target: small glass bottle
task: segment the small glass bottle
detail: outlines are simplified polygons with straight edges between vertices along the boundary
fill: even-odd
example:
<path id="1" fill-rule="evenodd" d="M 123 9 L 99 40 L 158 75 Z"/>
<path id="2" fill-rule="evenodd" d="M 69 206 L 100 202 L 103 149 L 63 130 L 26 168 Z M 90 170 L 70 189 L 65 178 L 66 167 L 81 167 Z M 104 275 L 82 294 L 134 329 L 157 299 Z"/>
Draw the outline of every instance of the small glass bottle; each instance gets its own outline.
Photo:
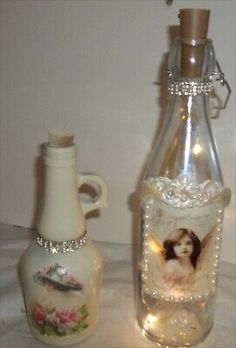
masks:
<path id="1" fill-rule="evenodd" d="M 209 332 L 213 323 L 215 297 L 216 293 L 217 271 L 219 263 L 224 207 L 229 201 L 230 191 L 224 187 L 216 149 L 209 122 L 209 96 L 213 88 L 212 76 L 215 70 L 215 57 L 211 40 L 206 39 L 209 11 L 196 9 L 182 9 L 180 13 L 180 38 L 175 42 L 169 59 L 170 91 L 169 107 L 165 123 L 157 143 L 150 156 L 143 180 L 140 185 L 139 193 L 141 201 L 141 211 L 139 261 L 139 274 L 137 288 L 137 312 L 138 322 L 147 337 L 164 345 L 173 346 L 188 346 L 199 343 Z"/>
<path id="2" fill-rule="evenodd" d="M 102 279 L 103 265 L 102 256 L 97 248 L 87 235 L 85 214 L 92 210 L 106 206 L 107 196 L 107 190 L 105 182 L 96 175 L 77 175 L 76 162 L 76 148 L 73 142 L 73 134 L 59 130 L 50 131 L 49 141 L 45 146 L 44 157 L 45 167 L 45 189 L 38 226 L 38 235 L 36 240 L 26 251 L 20 261 L 19 270 L 29 327 L 33 335 L 39 340 L 45 343 L 60 346 L 78 343 L 86 339 L 94 332 L 97 323 L 99 310 L 99 297 Z M 91 201 L 83 201 L 79 199 L 79 189 L 84 183 L 93 185 L 97 192 L 97 196 Z"/>

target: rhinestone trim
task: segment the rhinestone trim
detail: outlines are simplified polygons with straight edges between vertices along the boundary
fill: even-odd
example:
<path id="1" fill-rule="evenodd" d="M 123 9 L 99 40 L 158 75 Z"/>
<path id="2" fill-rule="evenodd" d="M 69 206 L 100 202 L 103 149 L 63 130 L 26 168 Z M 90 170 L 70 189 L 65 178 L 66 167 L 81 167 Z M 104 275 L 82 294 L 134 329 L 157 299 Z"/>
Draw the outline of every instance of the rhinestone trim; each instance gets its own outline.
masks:
<path id="1" fill-rule="evenodd" d="M 37 245 L 45 250 L 54 254 L 63 253 L 71 253 L 81 248 L 86 245 L 87 241 L 87 231 L 85 231 L 85 233 L 79 238 L 74 240 L 62 241 L 58 241 L 48 240 L 38 235 L 36 239 Z"/>
<path id="2" fill-rule="evenodd" d="M 205 95 L 209 95 L 212 91 L 214 87 L 212 82 L 194 81 L 174 81 L 176 82 L 171 82 L 169 87 L 169 91 L 171 95 L 184 95 L 188 96 Z"/>

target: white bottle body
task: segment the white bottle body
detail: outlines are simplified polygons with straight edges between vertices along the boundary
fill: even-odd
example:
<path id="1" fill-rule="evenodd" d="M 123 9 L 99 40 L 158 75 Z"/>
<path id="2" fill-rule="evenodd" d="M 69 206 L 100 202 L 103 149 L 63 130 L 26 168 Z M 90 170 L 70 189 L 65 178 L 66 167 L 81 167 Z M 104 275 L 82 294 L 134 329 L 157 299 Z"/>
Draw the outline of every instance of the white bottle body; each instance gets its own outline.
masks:
<path id="1" fill-rule="evenodd" d="M 106 185 L 102 179 L 93 174 L 83 175 L 77 174 L 76 165 L 76 151 L 75 146 L 63 147 L 54 147 L 47 144 L 45 148 L 44 158 L 45 162 L 45 187 L 38 225 L 38 235 L 36 241 L 27 250 L 21 259 L 19 268 L 28 322 L 32 334 L 39 340 L 45 343 L 61 346 L 78 343 L 84 340 L 94 333 L 98 319 L 99 307 L 99 296 L 102 282 L 103 260 L 99 250 L 87 236 L 85 214 L 92 210 L 105 206 L 107 193 Z M 79 187 L 85 183 L 92 183 L 99 188 L 95 199 L 85 202 L 79 199 Z"/>
<path id="2" fill-rule="evenodd" d="M 87 338 L 94 333 L 98 320 L 99 315 L 100 291 L 102 282 L 103 266 L 103 259 L 98 249 L 92 241 L 87 241 L 87 244 L 82 248 L 72 253 L 54 254 L 44 250 L 35 243 L 30 246 L 21 259 L 20 272 L 26 309 L 28 323 L 32 334 L 39 340 L 48 344 L 61 346 L 79 343 Z M 74 283 L 78 282 L 83 289 L 67 289 L 55 288 L 50 282 L 37 280 L 37 276 L 41 273 L 46 273 L 49 268 L 56 265 L 60 266 L 60 271 L 67 273 L 67 279 L 71 278 Z"/>

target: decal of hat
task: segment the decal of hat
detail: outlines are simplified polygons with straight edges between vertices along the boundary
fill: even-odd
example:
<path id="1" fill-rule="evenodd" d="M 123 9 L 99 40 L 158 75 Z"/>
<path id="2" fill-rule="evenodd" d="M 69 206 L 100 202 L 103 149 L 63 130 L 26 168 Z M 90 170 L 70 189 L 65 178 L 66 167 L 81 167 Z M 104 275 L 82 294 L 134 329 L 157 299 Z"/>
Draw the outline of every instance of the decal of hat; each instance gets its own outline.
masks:
<path id="1" fill-rule="evenodd" d="M 70 290 L 79 291 L 83 289 L 83 287 L 76 277 L 72 276 L 65 268 L 61 266 L 57 263 L 54 265 L 46 267 L 41 271 L 39 271 L 35 274 L 33 276 L 34 280 L 38 283 L 43 286 L 49 286 L 57 290 L 62 291 L 68 291 Z"/>

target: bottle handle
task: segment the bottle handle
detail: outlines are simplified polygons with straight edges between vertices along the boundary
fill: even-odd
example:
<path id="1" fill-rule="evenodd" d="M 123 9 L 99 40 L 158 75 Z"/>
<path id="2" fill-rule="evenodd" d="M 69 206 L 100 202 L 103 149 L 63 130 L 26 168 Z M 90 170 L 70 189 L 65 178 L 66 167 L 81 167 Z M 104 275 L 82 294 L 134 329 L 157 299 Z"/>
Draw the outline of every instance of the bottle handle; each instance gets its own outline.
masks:
<path id="1" fill-rule="evenodd" d="M 80 189 L 82 185 L 86 184 L 91 187 L 95 189 L 96 193 L 95 197 L 90 199 L 90 200 L 86 199 L 86 200 L 81 198 L 80 201 L 82 209 L 84 215 L 91 211 L 101 208 L 108 206 L 107 205 L 107 186 L 104 180 L 100 177 L 94 174 L 81 174 L 79 173 L 77 178 L 78 182 L 78 188 Z"/>

